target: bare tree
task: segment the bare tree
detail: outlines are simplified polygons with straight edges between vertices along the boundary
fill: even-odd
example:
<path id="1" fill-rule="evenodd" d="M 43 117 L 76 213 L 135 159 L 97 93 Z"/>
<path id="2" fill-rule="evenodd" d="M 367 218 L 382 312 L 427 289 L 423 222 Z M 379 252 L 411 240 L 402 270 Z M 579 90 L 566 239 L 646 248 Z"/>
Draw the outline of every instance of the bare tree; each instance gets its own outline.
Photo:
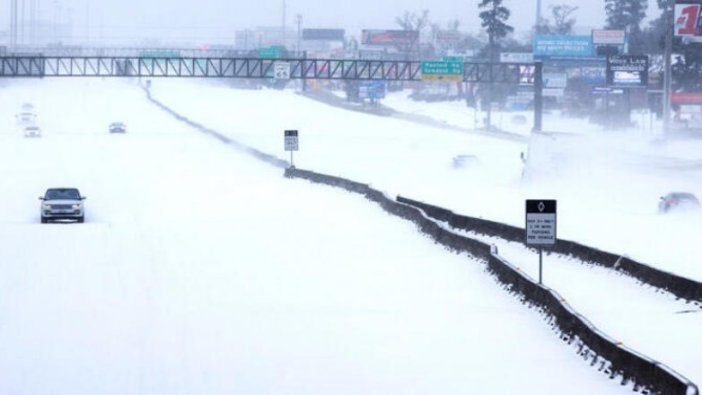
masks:
<path id="1" fill-rule="evenodd" d="M 550 7 L 554 23 L 553 28 L 553 33 L 561 35 L 571 34 L 576 21 L 576 19 L 570 17 L 574 12 L 578 10 L 579 7 L 575 6 L 563 5 L 556 5 Z"/>
<path id="2" fill-rule="evenodd" d="M 429 10 L 423 10 L 419 13 L 405 11 L 403 15 L 396 18 L 396 22 L 407 34 L 407 38 L 398 44 L 399 49 L 409 58 L 411 52 L 415 51 L 419 54 L 419 42 L 422 31 L 430 25 Z"/>

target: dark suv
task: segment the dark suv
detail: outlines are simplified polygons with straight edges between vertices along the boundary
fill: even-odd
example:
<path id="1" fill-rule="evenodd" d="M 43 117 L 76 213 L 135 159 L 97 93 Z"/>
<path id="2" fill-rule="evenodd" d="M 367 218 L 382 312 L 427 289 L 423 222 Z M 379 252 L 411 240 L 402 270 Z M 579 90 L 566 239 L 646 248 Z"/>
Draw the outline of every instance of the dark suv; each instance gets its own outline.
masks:
<path id="1" fill-rule="evenodd" d="M 73 219 L 80 223 L 84 223 L 84 207 L 83 202 L 86 198 L 80 194 L 79 190 L 75 188 L 51 188 L 46 191 L 44 196 L 39 198 L 42 202 L 40 212 L 42 223 L 46 223 L 51 220 L 66 219 Z"/>
<path id="2" fill-rule="evenodd" d="M 675 210 L 685 210 L 700 208 L 700 202 L 694 194 L 685 192 L 672 192 L 660 198 L 659 207 L 659 212 L 666 213 Z"/>

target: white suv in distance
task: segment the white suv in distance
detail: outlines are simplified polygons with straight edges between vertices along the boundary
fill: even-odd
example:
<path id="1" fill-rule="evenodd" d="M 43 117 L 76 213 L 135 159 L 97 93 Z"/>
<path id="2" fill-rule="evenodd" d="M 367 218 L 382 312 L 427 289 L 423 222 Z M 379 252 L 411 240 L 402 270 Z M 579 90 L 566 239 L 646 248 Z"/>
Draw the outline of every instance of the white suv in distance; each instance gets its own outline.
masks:
<path id="1" fill-rule="evenodd" d="M 41 218 L 41 223 L 46 223 L 52 220 L 65 219 L 73 219 L 80 223 L 84 223 L 84 207 L 83 202 L 86 198 L 80 194 L 79 190 L 75 188 L 48 188 L 44 196 L 38 198 L 42 201 L 40 212 Z"/>
<path id="2" fill-rule="evenodd" d="M 126 133 L 126 126 L 124 123 L 120 122 L 114 122 L 109 125 L 109 132 L 112 133 Z"/>

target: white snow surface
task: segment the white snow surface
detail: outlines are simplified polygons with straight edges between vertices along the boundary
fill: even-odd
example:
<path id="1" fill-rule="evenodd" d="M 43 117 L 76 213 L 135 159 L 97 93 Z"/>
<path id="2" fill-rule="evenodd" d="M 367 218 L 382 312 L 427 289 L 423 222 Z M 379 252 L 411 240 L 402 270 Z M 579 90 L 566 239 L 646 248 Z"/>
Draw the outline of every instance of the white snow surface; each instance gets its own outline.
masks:
<path id="1" fill-rule="evenodd" d="M 160 81 L 154 81 L 154 96 L 181 113 L 240 141 L 284 158 L 282 134 L 284 129 L 300 129 L 300 151 L 295 156 L 296 166 L 369 183 L 390 194 L 399 194 L 452 209 L 456 212 L 524 227 L 524 200 L 531 198 L 556 198 L 559 203 L 558 236 L 638 260 L 642 262 L 702 282 L 702 243 L 698 243 L 702 220 L 701 211 L 663 215 L 657 213 L 658 198 L 672 191 L 689 191 L 702 198 L 702 139 L 678 139 L 662 140 L 656 135 L 635 130 L 627 132 L 605 131 L 557 116 L 554 129 L 567 133 L 545 137 L 531 136 L 528 143 L 417 124 L 388 117 L 380 117 L 331 107 L 300 96 L 291 91 L 260 90 L 256 91 L 234 90 L 222 84 L 188 81 Z M 457 102 L 446 104 L 445 112 L 457 112 L 466 105 Z M 459 155 L 467 156 L 462 168 L 454 168 L 452 160 Z M 401 96 L 392 96 L 391 103 L 403 101 Z M 519 157 L 522 152 L 528 160 L 526 166 Z M 435 109 L 431 113 L 436 117 L 441 112 Z"/>
<path id="2" fill-rule="evenodd" d="M 282 177 L 281 171 L 256 161 L 179 123 L 147 102 L 133 82 L 113 80 L 49 80 L 9 81 L 0 90 L 0 194 L 3 204 L 0 219 L 0 341 L 0 393 L 5 394 L 252 394 L 381 394 L 538 393 L 605 394 L 631 391 L 590 367 L 557 338 L 539 316 L 498 287 L 479 262 L 446 251 L 419 234 L 412 224 L 392 217 L 360 197 L 342 191 Z M 361 168 L 376 166 L 408 183 L 415 177 L 404 169 L 409 162 L 424 161 L 434 170 L 446 166 L 446 146 L 459 153 L 465 139 L 484 143 L 485 165 L 510 161 L 521 148 L 458 134 L 418 130 L 409 124 L 375 118 L 366 125 L 378 125 L 338 140 L 338 128 L 352 131 L 365 116 L 335 111 L 285 92 L 238 92 L 188 83 L 170 84 L 181 106 L 192 99 L 193 115 L 211 114 L 200 121 L 225 129 L 265 148 L 282 145 L 282 125 L 301 128 L 303 153 L 354 141 L 326 171 Z M 86 224 L 38 224 L 39 194 L 51 186 L 76 186 L 86 195 Z M 34 103 L 45 137 L 25 140 L 14 123 L 14 114 L 25 101 Z M 386 128 L 405 129 L 412 136 L 436 132 L 435 151 L 425 151 L 425 144 L 385 132 Z M 106 126 L 115 120 L 127 123 L 126 135 L 109 135 Z M 315 161 L 300 153 L 301 165 L 313 168 L 333 151 Z M 378 148 L 373 156 L 367 152 L 349 153 L 365 145 Z M 329 124 L 309 133 L 322 117 Z M 405 147 L 386 155 L 387 146 Z M 237 99 L 220 105 L 218 99 Z M 417 182 L 429 179 L 429 170 Z"/>
<path id="3" fill-rule="evenodd" d="M 696 383 L 702 383 L 702 372 L 699 361 L 702 354 L 702 344 L 699 339 L 702 328 L 702 310 L 674 297 L 670 294 L 661 292 L 652 287 L 643 285 L 630 277 L 620 274 L 614 275 L 610 269 L 584 263 L 578 260 L 558 254 L 544 254 L 542 261 L 542 276 L 543 284 L 557 291 L 572 307 L 605 333 L 628 347 L 666 364 Z M 498 254 L 537 282 L 539 277 L 539 263 L 538 252 L 521 244 L 479 234 L 453 229 L 444 224 L 447 229 L 498 247 Z"/>

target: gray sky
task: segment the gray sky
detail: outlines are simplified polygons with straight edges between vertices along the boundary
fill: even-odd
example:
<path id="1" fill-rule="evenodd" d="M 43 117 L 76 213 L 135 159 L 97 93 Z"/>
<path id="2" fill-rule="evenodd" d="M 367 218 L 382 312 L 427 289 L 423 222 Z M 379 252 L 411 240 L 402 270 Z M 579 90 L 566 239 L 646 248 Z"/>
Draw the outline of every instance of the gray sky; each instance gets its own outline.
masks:
<path id="1" fill-rule="evenodd" d="M 45 20 L 55 18 L 73 21 L 75 39 L 89 37 L 92 41 L 101 36 L 108 39 L 133 38 L 143 36 L 158 37 L 164 40 L 189 37 L 196 41 L 213 41 L 233 39 L 235 30 L 260 26 L 281 26 L 283 0 L 91 0 L 34 0 L 39 2 Z M 432 21 L 445 25 L 447 21 L 458 18 L 461 22 L 461 31 L 479 32 L 478 0 L 355 0 L 351 1 L 287 0 L 287 24 L 293 27 L 296 14 L 303 14 L 303 27 L 345 27 L 353 33 L 363 28 L 397 28 L 393 20 L 406 10 L 415 11 L 429 8 Z M 579 6 L 576 16 L 578 29 L 585 32 L 592 28 L 601 28 L 604 22 L 604 0 L 543 0 L 543 16 L 550 16 L 549 4 L 566 4 Z M 505 0 L 506 5 L 513 11 L 509 22 L 518 30 L 517 37 L 521 38 L 534 23 L 536 10 L 536 0 Z M 6 27 L 9 20 L 9 0 L 4 0 L 0 15 Z M 658 12 L 654 1 L 650 1 L 650 16 L 657 16 Z M 90 19 L 90 30 L 85 24 Z M 31 0 L 24 0 L 28 7 Z"/>

